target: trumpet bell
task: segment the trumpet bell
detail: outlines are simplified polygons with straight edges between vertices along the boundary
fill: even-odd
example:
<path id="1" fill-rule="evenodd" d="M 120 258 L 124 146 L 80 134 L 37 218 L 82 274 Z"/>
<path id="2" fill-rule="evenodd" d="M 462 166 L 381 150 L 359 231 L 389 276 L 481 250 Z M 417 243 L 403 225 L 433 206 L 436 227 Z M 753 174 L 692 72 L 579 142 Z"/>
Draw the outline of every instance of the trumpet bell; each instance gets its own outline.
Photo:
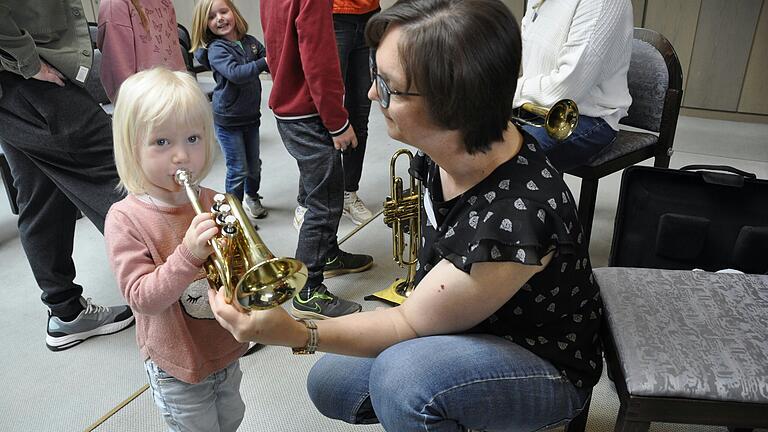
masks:
<path id="1" fill-rule="evenodd" d="M 563 98 L 548 108 L 530 103 L 525 103 L 520 107 L 520 111 L 525 111 L 539 118 L 534 120 L 528 120 L 521 115 L 512 117 L 512 120 L 518 123 L 541 128 L 544 128 L 549 136 L 558 141 L 566 140 L 572 133 L 578 125 L 579 113 L 577 105 L 573 100 Z"/>
<path id="2" fill-rule="evenodd" d="M 306 266 L 298 260 L 290 258 L 275 258 L 258 264 L 242 275 L 236 287 L 236 297 L 239 304 L 247 310 L 261 310 L 270 309 L 293 298 L 298 292 L 305 285 L 308 275 Z"/>
<path id="3" fill-rule="evenodd" d="M 559 101 L 551 107 L 545 121 L 545 128 L 550 136 L 559 141 L 567 139 L 572 133 L 578 124 L 578 109 L 574 101 L 569 99 L 564 99 Z"/>

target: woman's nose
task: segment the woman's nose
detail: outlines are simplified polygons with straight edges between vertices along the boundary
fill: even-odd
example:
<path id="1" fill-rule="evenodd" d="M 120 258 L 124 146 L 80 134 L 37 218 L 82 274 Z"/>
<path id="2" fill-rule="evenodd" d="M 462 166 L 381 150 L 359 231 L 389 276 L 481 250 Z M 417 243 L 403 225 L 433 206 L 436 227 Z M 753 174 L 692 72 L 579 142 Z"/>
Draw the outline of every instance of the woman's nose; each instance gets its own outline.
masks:
<path id="1" fill-rule="evenodd" d="M 375 78 L 372 82 L 367 94 L 368 98 L 372 101 L 376 101 L 378 100 L 378 96 Z"/>

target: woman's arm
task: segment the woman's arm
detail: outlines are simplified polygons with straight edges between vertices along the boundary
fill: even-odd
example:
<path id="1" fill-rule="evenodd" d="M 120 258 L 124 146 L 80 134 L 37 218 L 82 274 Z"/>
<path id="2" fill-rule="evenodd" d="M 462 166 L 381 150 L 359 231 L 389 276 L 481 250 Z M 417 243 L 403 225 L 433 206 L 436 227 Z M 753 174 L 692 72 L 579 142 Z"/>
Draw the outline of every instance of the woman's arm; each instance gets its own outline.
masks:
<path id="1" fill-rule="evenodd" d="M 319 338 L 319 350 L 348 355 L 374 357 L 387 348 L 399 342 L 421 336 L 455 333 L 469 329 L 481 322 L 501 307 L 535 274 L 545 268 L 551 258 L 551 254 L 545 257 L 539 267 L 509 262 L 505 263 L 475 263 L 469 275 L 445 260 L 439 262 L 423 279 L 406 302 L 397 307 L 349 315 L 317 322 Z M 240 341 L 250 340 L 267 344 L 300 347 L 306 345 L 308 334 L 305 326 L 291 317 L 281 308 L 244 314 L 225 304 L 223 293 L 216 294 L 211 291 L 209 299 L 218 321 Z"/>

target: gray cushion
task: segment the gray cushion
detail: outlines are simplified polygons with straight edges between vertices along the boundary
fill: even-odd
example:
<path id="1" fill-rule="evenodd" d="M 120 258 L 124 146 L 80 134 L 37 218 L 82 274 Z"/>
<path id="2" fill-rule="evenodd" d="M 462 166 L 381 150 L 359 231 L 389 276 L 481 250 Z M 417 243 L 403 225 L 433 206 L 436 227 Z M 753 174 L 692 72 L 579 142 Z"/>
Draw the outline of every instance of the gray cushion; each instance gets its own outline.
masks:
<path id="1" fill-rule="evenodd" d="M 620 121 L 623 124 L 655 132 L 659 132 L 664 102 L 669 80 L 668 68 L 661 53 L 654 47 L 647 42 L 634 38 L 630 64 L 627 76 L 629 90 L 632 100 L 627 116 Z"/>
<path id="2" fill-rule="evenodd" d="M 655 145 L 658 141 L 658 137 L 653 134 L 624 130 L 620 130 L 614 142 L 601 150 L 587 165 L 593 167 L 620 157 L 639 149 Z"/>
<path id="3" fill-rule="evenodd" d="M 636 396 L 672 397 L 768 404 L 768 276 L 650 269 L 616 268 L 594 269 L 605 305 L 606 318 L 614 340 L 629 393 Z"/>

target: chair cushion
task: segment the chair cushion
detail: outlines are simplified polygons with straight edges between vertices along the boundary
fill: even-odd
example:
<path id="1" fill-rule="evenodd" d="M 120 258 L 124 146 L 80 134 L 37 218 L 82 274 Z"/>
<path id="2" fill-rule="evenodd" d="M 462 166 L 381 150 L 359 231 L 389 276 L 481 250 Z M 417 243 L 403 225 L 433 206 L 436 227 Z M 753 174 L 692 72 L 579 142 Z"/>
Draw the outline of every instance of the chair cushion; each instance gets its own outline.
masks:
<path id="1" fill-rule="evenodd" d="M 665 98 L 669 80 L 669 71 L 664 59 L 660 52 L 652 45 L 645 41 L 634 39 L 630 64 L 627 74 L 628 85 L 632 101 L 627 117 L 621 120 L 623 124 L 659 133 Z"/>
<path id="2" fill-rule="evenodd" d="M 637 396 L 672 397 L 768 404 L 768 275 L 729 274 L 668 270 L 608 267 L 594 270 L 604 302 L 606 319 L 615 344 L 629 394 Z"/>
<path id="3" fill-rule="evenodd" d="M 587 166 L 591 167 L 595 167 L 609 161 L 613 160 L 642 148 L 653 146 L 658 142 L 658 138 L 655 134 L 624 130 L 620 130 L 617 134 L 617 136 L 613 143 L 602 149 Z"/>

